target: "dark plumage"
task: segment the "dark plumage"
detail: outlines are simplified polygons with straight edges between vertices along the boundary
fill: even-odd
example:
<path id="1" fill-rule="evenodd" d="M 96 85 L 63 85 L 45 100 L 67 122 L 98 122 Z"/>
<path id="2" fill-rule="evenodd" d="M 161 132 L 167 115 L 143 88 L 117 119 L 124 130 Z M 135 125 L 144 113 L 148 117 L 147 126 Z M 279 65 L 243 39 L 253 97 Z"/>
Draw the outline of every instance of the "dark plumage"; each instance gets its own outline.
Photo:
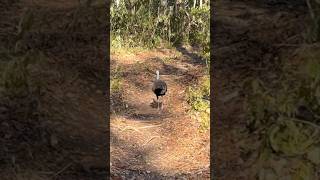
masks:
<path id="1" fill-rule="evenodd" d="M 156 80 L 153 84 L 152 90 L 155 94 L 157 96 L 157 100 L 159 96 L 164 96 L 167 91 L 167 86 L 165 82 L 161 80 Z"/>
<path id="2" fill-rule="evenodd" d="M 165 82 L 161 80 L 160 79 L 159 71 L 156 71 L 157 76 L 155 81 L 154 82 L 152 87 L 152 91 L 153 91 L 157 98 L 158 104 L 158 109 L 159 107 L 159 97 L 164 96 L 166 94 L 167 90 L 167 86 Z M 163 102 L 162 103 L 163 105 Z"/>

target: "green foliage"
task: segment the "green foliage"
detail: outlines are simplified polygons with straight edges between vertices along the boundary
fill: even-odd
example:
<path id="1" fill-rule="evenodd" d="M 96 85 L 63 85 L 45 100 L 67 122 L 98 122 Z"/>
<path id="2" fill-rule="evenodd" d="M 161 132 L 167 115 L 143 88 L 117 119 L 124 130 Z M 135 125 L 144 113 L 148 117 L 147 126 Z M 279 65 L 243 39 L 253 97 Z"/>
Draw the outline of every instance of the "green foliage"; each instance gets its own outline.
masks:
<path id="1" fill-rule="evenodd" d="M 189 43 L 193 45 L 197 45 L 201 47 L 201 54 L 205 61 L 207 65 L 207 69 L 209 70 L 210 64 L 210 8 L 206 6 L 205 6 L 201 8 L 193 8 L 191 9 L 192 21 L 189 36 Z"/>
<path id="2" fill-rule="evenodd" d="M 209 101 L 210 93 L 210 80 L 209 76 L 205 76 L 200 82 L 197 86 L 191 87 L 188 88 L 187 93 L 187 102 L 190 104 L 191 108 L 190 112 L 195 119 L 200 123 L 200 129 L 203 130 L 207 130 L 210 126 L 210 99 Z"/>
<path id="3" fill-rule="evenodd" d="M 5 56 L 0 57 L 1 68 L 0 75 L 0 96 L 1 104 L 5 106 L 9 113 L 9 115 L 4 117 L 2 121 L 10 126 L 16 125 L 20 127 L 25 127 L 16 132 L 14 132 L 12 137 L 10 137 L 10 141 L 14 141 L 18 139 L 21 133 L 29 137 L 33 131 L 38 128 L 33 126 L 35 124 L 39 125 L 39 114 L 43 113 L 40 107 L 42 91 L 45 85 L 41 80 L 41 76 L 39 72 L 38 66 L 41 61 L 44 61 L 43 56 L 41 53 L 34 51 L 29 51 L 25 53 L 16 53 L 8 50 L 2 52 Z M 10 129 L 4 129 L 6 131 L 10 131 Z M 30 126 L 32 128 L 27 128 Z M 8 133 L 10 132 L 3 132 Z"/>
<path id="4" fill-rule="evenodd" d="M 310 59 L 306 65 L 298 71 L 286 71 L 276 82 L 266 84 L 258 79 L 251 80 L 250 83 L 245 83 L 245 90 L 247 93 L 246 99 L 247 99 L 248 134 L 258 134 L 260 138 L 263 142 L 261 146 L 259 162 L 262 166 L 260 170 L 268 167 L 275 170 L 278 163 L 270 164 L 270 161 L 275 158 L 291 161 L 295 161 L 297 163 L 287 163 L 286 167 L 290 172 L 290 179 L 313 179 L 315 174 L 314 168 L 319 168 L 320 146 L 319 134 L 320 100 L 320 62 L 315 58 L 309 57 Z M 310 111 L 312 117 L 304 112 L 300 112 L 299 107 L 307 107 Z M 284 178 L 285 174 L 280 171 L 275 174 L 279 179 Z M 261 152 L 270 152 L 266 154 Z"/>
<path id="5" fill-rule="evenodd" d="M 114 38 L 113 36 L 111 42 L 113 49 L 121 49 L 122 48 L 124 43 L 123 40 L 120 35 L 116 35 Z"/>
<path id="6" fill-rule="evenodd" d="M 210 17 L 209 19 L 210 13 L 210 8 L 205 6 L 201 8 L 192 8 L 191 11 L 191 18 L 192 16 L 190 32 L 189 36 L 190 42 L 190 43 L 194 45 L 198 44 L 202 46 L 201 47 L 207 48 L 209 47 L 210 39 Z"/>
<path id="7" fill-rule="evenodd" d="M 144 3 L 149 5 L 148 6 L 139 4 L 139 2 L 133 2 L 121 1 L 117 8 L 114 2 L 111 7 L 111 29 L 112 43 L 113 41 L 112 47 L 114 47 L 113 45 L 121 44 L 121 46 L 132 47 L 142 46 L 151 47 L 154 45 L 159 43 L 159 39 L 155 34 L 157 23 L 156 17 L 149 15 L 151 12 L 152 4 Z"/>
<path id="8" fill-rule="evenodd" d="M 110 75 L 111 78 L 110 83 L 110 88 L 111 94 L 113 93 L 117 93 L 122 91 L 122 81 L 123 83 L 122 76 L 122 71 L 120 67 L 119 66 L 113 69 L 112 70 L 111 74 Z"/>
<path id="9" fill-rule="evenodd" d="M 14 53 L 8 54 L 10 55 L 6 56 L 11 58 L 5 60 L 1 60 L 2 64 L 2 70 L 0 74 L 0 93 L 5 96 L 10 97 L 27 96 L 38 90 L 40 87 L 40 83 L 31 76 L 29 67 L 38 62 L 43 58 L 42 54 L 35 52 L 30 51 L 23 55 L 18 55 Z"/>
<path id="10" fill-rule="evenodd" d="M 17 27 L 18 30 L 17 35 L 17 40 L 19 40 L 31 29 L 34 22 L 32 21 L 34 21 L 34 17 L 33 10 L 28 8 L 26 8 L 25 7 L 24 12 L 21 19 L 20 19 L 19 23 Z"/>
<path id="11" fill-rule="evenodd" d="M 141 1 L 129 1 L 119 1 L 119 7 L 113 1 L 111 8 L 111 25 L 112 47 L 116 48 L 119 47 L 134 47 L 138 46 L 155 47 L 162 43 L 166 44 L 167 43 L 175 45 L 183 43 L 188 43 L 202 47 L 208 51 L 209 46 L 210 26 L 210 9 L 208 5 L 205 5 L 201 7 L 195 7 L 191 8 L 186 6 L 185 4 L 174 1 L 170 1 L 169 6 L 164 6 L 159 0 Z"/>
<path id="12" fill-rule="evenodd" d="M 274 180 L 278 179 L 276 174 L 273 169 L 267 168 L 269 169 L 263 169 L 259 171 L 259 180 Z"/>
<path id="13" fill-rule="evenodd" d="M 300 125 L 289 119 L 286 119 L 288 120 L 283 122 L 283 120 L 281 116 L 278 120 L 282 124 L 277 124 L 270 129 L 269 138 L 270 145 L 274 152 L 284 154 L 287 156 L 297 156 L 305 154 L 310 146 L 316 142 L 316 138 L 313 134 L 314 132 L 308 128 L 307 127 L 302 129 L 302 128 L 298 126 Z"/>
<path id="14" fill-rule="evenodd" d="M 307 36 L 307 40 L 310 42 L 316 42 L 320 40 L 320 16 L 319 12 L 320 8 L 320 2 L 317 0 L 306 0 L 308 6 L 311 19 L 310 27 Z"/>
<path id="15" fill-rule="evenodd" d="M 121 91 L 122 87 L 122 80 L 119 78 L 112 78 L 111 81 L 111 93 L 117 92 Z"/>
<path id="16" fill-rule="evenodd" d="M 300 161 L 298 164 L 298 165 L 294 170 L 292 178 L 294 180 L 314 180 L 315 176 L 315 172 L 313 167 L 312 164 L 305 161 Z"/>
<path id="17" fill-rule="evenodd" d="M 319 165 L 320 165 L 320 144 L 317 144 L 311 147 L 310 148 L 307 154 L 307 159 L 314 164 Z"/>

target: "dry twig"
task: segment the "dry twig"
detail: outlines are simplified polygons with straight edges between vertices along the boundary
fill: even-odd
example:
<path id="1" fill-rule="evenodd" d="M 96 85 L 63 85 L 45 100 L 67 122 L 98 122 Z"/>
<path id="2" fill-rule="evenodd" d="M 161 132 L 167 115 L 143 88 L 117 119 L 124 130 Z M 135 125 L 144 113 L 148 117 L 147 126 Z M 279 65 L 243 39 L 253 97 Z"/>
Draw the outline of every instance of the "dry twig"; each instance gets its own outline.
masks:
<path id="1" fill-rule="evenodd" d="M 160 136 L 154 136 L 152 137 L 142 145 L 142 147 L 149 143 L 151 141 L 156 138 L 160 138 Z"/>
<path id="2" fill-rule="evenodd" d="M 65 166 L 60 170 L 53 175 L 53 177 L 54 177 L 60 174 L 72 165 L 72 163 L 70 163 Z"/>

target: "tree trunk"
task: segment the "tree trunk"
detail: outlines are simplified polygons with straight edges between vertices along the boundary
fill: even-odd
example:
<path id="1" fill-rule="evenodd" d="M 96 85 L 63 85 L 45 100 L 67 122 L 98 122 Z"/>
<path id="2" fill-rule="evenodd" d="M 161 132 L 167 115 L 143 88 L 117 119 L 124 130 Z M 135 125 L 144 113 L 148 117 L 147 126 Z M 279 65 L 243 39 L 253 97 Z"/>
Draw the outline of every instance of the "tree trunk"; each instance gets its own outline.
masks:
<path id="1" fill-rule="evenodd" d="M 177 0 L 175 0 L 174 5 L 174 14 L 177 14 Z"/>

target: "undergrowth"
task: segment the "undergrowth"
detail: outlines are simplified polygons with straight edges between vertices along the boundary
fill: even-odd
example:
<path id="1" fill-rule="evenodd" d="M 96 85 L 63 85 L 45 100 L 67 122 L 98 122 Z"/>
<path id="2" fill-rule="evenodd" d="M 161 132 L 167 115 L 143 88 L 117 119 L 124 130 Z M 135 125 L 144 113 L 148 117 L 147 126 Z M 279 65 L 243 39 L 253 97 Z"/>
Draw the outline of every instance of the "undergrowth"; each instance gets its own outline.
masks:
<path id="1" fill-rule="evenodd" d="M 254 136 L 258 139 L 255 143 L 259 150 L 255 164 L 256 176 L 259 180 L 280 179 L 302 179 L 304 180 L 319 179 L 317 172 L 320 167 L 320 141 L 319 137 L 320 123 L 320 67 L 319 56 L 310 56 L 307 64 L 301 68 L 285 67 L 283 73 L 276 82 L 265 83 L 258 79 L 255 79 L 245 86 L 247 103 L 248 123 L 246 134 L 250 137 Z M 253 153 L 256 151 L 249 148 L 248 144 L 243 144 L 246 153 Z"/>
<path id="2" fill-rule="evenodd" d="M 35 148 L 31 148 L 36 144 L 49 140 L 44 138 L 51 132 L 44 124 L 42 117 L 44 114 L 41 108 L 41 98 L 43 94 L 43 90 L 46 85 L 42 80 L 42 68 L 40 67 L 46 60 L 45 56 L 40 51 L 24 48 L 23 39 L 27 33 L 32 28 L 33 22 L 33 14 L 31 10 L 27 9 L 22 16 L 18 25 L 14 40 L 11 47 L 0 47 L 0 133 L 0 165 L 14 164 L 20 162 L 23 160 L 33 159 Z"/>
<path id="3" fill-rule="evenodd" d="M 203 131 L 208 130 L 210 127 L 210 80 L 209 76 L 204 76 L 200 81 L 198 85 L 192 86 L 190 86 L 187 90 L 187 101 L 190 105 L 191 107 L 190 112 L 191 116 L 199 122 L 200 126 L 200 130 Z"/>
<path id="4" fill-rule="evenodd" d="M 205 4 L 202 6 L 196 6 L 192 7 L 191 2 L 166 1 L 166 5 L 159 1 L 117 1 L 119 4 L 113 1 L 111 7 L 111 45 L 112 49 L 141 47 L 148 48 L 152 48 L 162 46 L 174 46 L 184 44 L 190 44 L 201 48 L 206 61 L 210 59 L 208 57 L 210 40 L 210 8 L 209 4 Z"/>
<path id="5" fill-rule="evenodd" d="M 110 83 L 111 81 L 110 87 L 111 87 L 110 91 L 111 89 L 111 94 L 114 93 L 118 93 L 122 91 L 122 82 L 123 84 L 122 75 L 122 70 L 120 66 L 115 67 L 117 68 L 113 68 L 111 74 L 110 74 L 111 79 Z"/>
<path id="6" fill-rule="evenodd" d="M 110 92 L 111 98 L 110 96 L 111 106 L 110 105 L 112 114 L 113 113 L 116 113 L 120 111 L 125 107 L 125 103 L 123 101 L 123 95 L 122 97 L 123 89 L 123 70 L 120 66 L 116 66 L 114 69 L 113 67 L 110 76 Z"/>
<path id="7" fill-rule="evenodd" d="M 319 42 L 320 38 L 320 16 L 319 12 L 320 8 L 320 2 L 316 0 L 306 0 L 306 4 L 307 3 L 310 16 L 310 20 L 311 20 L 309 24 L 310 24 L 309 27 L 307 34 L 306 33 L 307 37 L 306 38 L 308 42 L 312 43 L 315 42 Z"/>
<path id="8" fill-rule="evenodd" d="M 44 128 L 41 119 L 42 111 L 40 110 L 42 90 L 45 84 L 41 82 L 40 74 L 35 73 L 36 65 L 39 64 L 39 61 L 43 61 L 43 56 L 37 52 L 28 52 L 20 54 L 8 51 L 3 53 L 7 53 L 7 56 L 3 56 L 0 60 L 1 64 L 0 79 L 0 120 L 1 124 L 0 131 L 0 143 L 1 147 L 0 154 L 0 158 L 6 162 L 13 157 L 25 156 L 20 152 L 25 152 L 25 150 L 21 151 L 21 147 L 27 144 L 36 142 L 41 140 L 41 137 L 47 133 L 47 129 Z M 9 154 L 3 154 L 6 150 L 10 150 Z"/>

